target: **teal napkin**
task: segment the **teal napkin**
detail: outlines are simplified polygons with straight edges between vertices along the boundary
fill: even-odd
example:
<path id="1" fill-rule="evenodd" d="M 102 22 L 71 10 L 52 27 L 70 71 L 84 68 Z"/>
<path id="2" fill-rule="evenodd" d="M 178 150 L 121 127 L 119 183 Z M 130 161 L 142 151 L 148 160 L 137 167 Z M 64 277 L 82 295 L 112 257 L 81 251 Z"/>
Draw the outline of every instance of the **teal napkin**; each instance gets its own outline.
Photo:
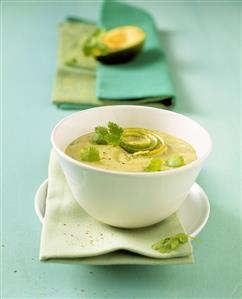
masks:
<path id="1" fill-rule="evenodd" d="M 115 101 L 109 100 L 101 101 L 96 96 L 96 61 L 91 57 L 87 57 L 83 55 L 82 48 L 83 42 L 86 36 L 91 33 L 96 29 L 96 25 L 86 20 L 81 19 L 69 18 L 59 26 L 59 41 L 57 63 L 57 68 L 53 90 L 52 101 L 55 105 L 62 109 L 67 109 L 76 110 L 83 109 L 105 105 L 121 104 L 125 104 L 125 102 L 116 100 Z M 127 103 L 132 104 L 141 105 L 146 104 L 150 106 L 161 108 L 166 108 L 162 103 L 147 99 L 142 99 L 138 101 L 134 100 Z"/>
<path id="2" fill-rule="evenodd" d="M 99 22 L 100 26 L 109 29 L 124 25 L 135 25 L 144 29 L 147 37 L 143 51 L 135 58 L 131 62 L 115 65 L 105 65 L 98 62 L 97 69 L 97 97 L 104 101 L 109 99 L 122 101 L 127 101 L 131 99 L 146 99 L 150 102 L 161 101 L 165 103 L 170 104 L 175 95 L 175 93 L 171 82 L 167 64 L 165 59 L 159 34 L 153 19 L 146 11 L 117 1 L 108 0 L 103 2 Z"/>
<path id="3" fill-rule="evenodd" d="M 45 216 L 43 224 L 40 249 L 40 260 L 45 261 L 102 265 L 115 264 L 172 264 L 193 263 L 192 248 L 190 242 L 185 244 L 175 251 L 168 254 L 162 254 L 152 249 L 151 245 L 156 242 L 161 238 L 172 235 L 184 231 L 175 213 L 174 214 L 156 225 L 141 229 L 121 229 L 109 226 L 99 222 L 88 215 L 79 205 L 73 197 L 67 183 L 54 151 L 52 151 L 49 164 L 48 189 L 46 204 Z M 133 250 L 116 250 L 123 246 L 129 247 Z"/>
<path id="4" fill-rule="evenodd" d="M 82 50 L 82 46 L 86 36 L 90 34 L 96 29 L 96 25 L 86 20 L 75 18 L 69 18 L 59 26 L 59 39 L 57 63 L 57 69 L 54 84 L 52 98 L 52 102 L 62 109 L 82 109 L 105 105 L 122 104 L 127 104 L 146 105 L 160 108 L 164 108 L 170 105 L 175 95 L 170 79 L 166 64 L 160 44 L 159 36 L 152 19 L 146 12 L 123 4 L 110 2 L 111 3 L 104 2 L 101 12 L 101 23 L 109 28 L 119 20 L 120 24 L 127 23 L 118 17 L 117 11 L 121 7 L 122 15 L 126 15 L 126 12 L 132 12 L 133 16 L 127 14 L 129 24 L 133 24 L 130 20 L 132 19 L 135 24 L 139 25 L 145 29 L 148 35 L 144 51 L 132 61 L 125 64 L 113 66 L 109 66 L 98 64 L 96 73 L 96 62 L 93 58 L 84 56 Z"/>

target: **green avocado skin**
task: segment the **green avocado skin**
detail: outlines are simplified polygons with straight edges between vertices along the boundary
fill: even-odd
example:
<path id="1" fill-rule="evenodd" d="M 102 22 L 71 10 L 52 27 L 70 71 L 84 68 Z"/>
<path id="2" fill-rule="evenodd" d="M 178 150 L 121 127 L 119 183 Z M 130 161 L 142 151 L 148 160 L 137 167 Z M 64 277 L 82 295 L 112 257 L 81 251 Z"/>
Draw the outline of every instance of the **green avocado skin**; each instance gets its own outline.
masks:
<path id="1" fill-rule="evenodd" d="M 127 62 L 134 58 L 142 49 L 144 44 L 144 41 L 130 48 L 123 49 L 115 52 L 114 52 L 101 56 L 97 56 L 96 59 L 101 62 L 105 64 L 119 64 Z"/>

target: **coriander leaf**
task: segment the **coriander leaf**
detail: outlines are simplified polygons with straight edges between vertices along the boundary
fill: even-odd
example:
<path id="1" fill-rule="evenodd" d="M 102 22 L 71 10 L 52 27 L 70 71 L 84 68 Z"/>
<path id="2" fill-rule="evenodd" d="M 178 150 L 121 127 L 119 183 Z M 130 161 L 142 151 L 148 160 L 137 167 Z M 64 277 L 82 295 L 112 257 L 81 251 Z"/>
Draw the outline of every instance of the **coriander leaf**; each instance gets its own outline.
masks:
<path id="1" fill-rule="evenodd" d="M 107 135 L 109 133 L 107 128 L 103 126 L 99 126 L 95 128 L 95 132 L 98 134 L 102 135 L 103 136 Z"/>
<path id="2" fill-rule="evenodd" d="M 95 144 L 103 144 L 101 145 L 107 144 L 106 140 L 100 135 L 96 133 L 95 132 L 91 139 L 91 142 Z"/>
<path id="3" fill-rule="evenodd" d="M 111 144 L 115 146 L 119 145 L 121 140 L 121 137 L 123 132 L 123 128 L 120 127 L 116 124 L 112 122 L 109 122 L 108 125 L 108 129 L 109 133 L 110 134 L 106 135 L 106 139 L 107 143 Z"/>
<path id="4" fill-rule="evenodd" d="M 151 160 L 149 164 L 144 170 L 144 171 L 149 172 L 154 172 L 161 171 L 161 168 L 164 163 L 164 161 L 159 158 L 155 158 L 151 159 Z"/>
<path id="5" fill-rule="evenodd" d="M 95 132 L 93 136 L 92 137 L 91 141 L 96 144 L 107 144 L 106 137 L 104 137 L 108 135 L 108 131 L 107 128 L 100 126 L 99 126 L 95 128 Z"/>
<path id="6" fill-rule="evenodd" d="M 104 32 L 100 29 L 97 29 L 85 39 L 82 49 L 85 56 L 95 56 L 104 55 L 108 53 L 109 52 L 109 48 L 103 43 L 101 41 L 101 37 L 103 33 Z"/>
<path id="7" fill-rule="evenodd" d="M 168 247 L 161 247 L 157 250 L 161 253 L 168 253 L 172 251 L 170 248 L 171 247 L 166 246 Z"/>
<path id="8" fill-rule="evenodd" d="M 174 168 L 183 166 L 185 164 L 184 162 L 184 158 L 181 156 L 177 154 L 173 154 L 175 155 L 170 156 L 166 162 L 167 166 L 172 167 Z"/>
<path id="9" fill-rule="evenodd" d="M 85 56 L 91 56 L 92 50 L 92 46 L 89 39 L 87 39 L 84 43 L 82 49 L 83 52 Z"/>
<path id="10" fill-rule="evenodd" d="M 74 57 L 66 61 L 66 65 L 71 66 L 75 66 L 77 63 L 77 59 Z"/>
<path id="11" fill-rule="evenodd" d="M 123 131 L 123 129 L 116 124 L 112 122 L 109 122 L 107 128 L 102 126 L 99 126 L 95 128 L 95 133 L 93 137 L 92 138 L 92 142 L 98 144 L 108 144 L 116 146 L 120 144 L 121 138 Z"/>
<path id="12" fill-rule="evenodd" d="M 98 28 L 93 32 L 92 37 L 98 37 L 102 32 L 102 30 Z"/>
<path id="13" fill-rule="evenodd" d="M 110 134 L 114 135 L 121 136 L 123 132 L 123 128 L 119 127 L 116 123 L 109 121 L 108 126 Z"/>
<path id="14" fill-rule="evenodd" d="M 95 147 L 85 147 L 87 148 L 83 148 L 81 154 L 81 159 L 84 161 L 92 162 L 96 161 L 100 161 L 100 157 L 99 152 Z"/>
<path id="15" fill-rule="evenodd" d="M 188 242 L 189 238 L 193 238 L 192 237 L 184 233 L 179 233 L 179 234 L 162 239 L 156 243 L 152 245 L 152 247 L 153 249 L 158 251 L 161 253 L 168 253 L 173 251 L 177 249 L 182 245 Z"/>
<path id="16" fill-rule="evenodd" d="M 188 235 L 183 233 L 179 233 L 181 234 L 177 234 L 176 236 L 179 240 L 179 242 L 183 244 L 187 242 L 188 240 Z"/>
<path id="17" fill-rule="evenodd" d="M 99 36 L 101 32 L 100 33 L 100 29 L 96 29 L 94 32 L 87 36 L 83 44 L 83 48 L 82 49 L 85 56 L 90 56 L 92 55 L 92 51 L 95 46 L 95 42 L 96 43 Z"/>
<path id="18" fill-rule="evenodd" d="M 180 243 L 179 240 L 180 239 L 175 238 L 173 240 L 172 238 L 170 245 L 171 249 L 173 249 L 173 250 L 178 248 Z"/>
<path id="19" fill-rule="evenodd" d="M 99 55 L 104 55 L 109 53 L 109 48 L 104 44 L 100 42 L 98 42 L 95 44 L 95 48 L 99 51 Z"/>

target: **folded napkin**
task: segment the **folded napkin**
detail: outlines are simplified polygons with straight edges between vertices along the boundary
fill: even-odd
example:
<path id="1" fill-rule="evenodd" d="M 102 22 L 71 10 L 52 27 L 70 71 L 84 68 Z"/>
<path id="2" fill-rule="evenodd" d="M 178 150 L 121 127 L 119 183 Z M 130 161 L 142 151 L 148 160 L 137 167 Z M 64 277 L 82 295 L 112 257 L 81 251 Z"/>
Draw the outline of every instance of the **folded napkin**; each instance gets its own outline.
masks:
<path id="1" fill-rule="evenodd" d="M 90 264 L 165 264 L 192 263 L 193 260 L 192 251 L 190 242 L 181 246 L 177 250 L 167 254 L 162 254 L 156 251 L 151 248 L 152 244 L 167 236 L 173 235 L 184 231 L 175 213 L 161 223 L 146 228 L 138 229 L 121 229 L 109 226 L 99 222 L 88 215 L 79 205 L 72 196 L 64 175 L 57 160 L 56 154 L 52 152 L 50 157 L 48 183 L 48 191 L 46 203 L 46 208 L 41 237 L 40 256 L 40 260 L 50 260 L 56 262 L 64 262 Z M 125 248 L 130 250 L 121 250 Z"/>
<path id="2" fill-rule="evenodd" d="M 104 101 L 110 99 L 114 100 L 147 99 L 147 102 L 163 102 L 169 105 L 174 97 L 175 93 L 172 85 L 160 39 L 159 33 L 156 27 L 153 19 L 146 11 L 126 4 L 111 0 L 107 0 L 103 2 L 99 23 L 102 28 L 109 29 L 125 25 L 134 25 L 143 28 L 146 34 L 146 39 L 143 51 L 130 62 L 116 65 L 106 65 L 99 63 L 97 66 L 97 97 Z"/>
<path id="3" fill-rule="evenodd" d="M 96 28 L 96 26 L 90 22 L 79 19 L 69 19 L 60 25 L 59 30 L 59 44 L 56 76 L 53 91 L 53 102 L 59 107 L 63 109 L 74 109 L 89 108 L 101 105 L 103 104 L 96 98 L 96 73 L 95 75 L 96 64 L 95 60 L 91 57 L 84 56 L 82 50 L 82 44 L 85 36 L 92 33 Z"/>
<path id="4" fill-rule="evenodd" d="M 86 36 L 92 33 L 96 28 L 95 24 L 83 19 L 71 18 L 61 24 L 60 28 L 58 54 L 57 69 L 52 98 L 54 103 L 60 108 L 65 109 L 84 109 L 102 105 L 125 104 L 147 105 L 160 108 L 165 108 L 171 104 L 175 94 L 171 83 L 170 78 L 160 42 L 159 35 L 152 19 L 149 14 L 139 9 L 123 4 L 115 2 L 104 2 L 101 12 L 100 21 L 101 25 L 107 28 L 111 28 L 115 26 L 133 24 L 141 27 L 147 32 L 147 38 L 144 49 L 134 60 L 124 64 L 108 66 L 96 62 L 93 58 L 84 56 L 82 50 L 82 46 Z M 96 73 L 97 75 L 97 85 L 96 82 Z"/>

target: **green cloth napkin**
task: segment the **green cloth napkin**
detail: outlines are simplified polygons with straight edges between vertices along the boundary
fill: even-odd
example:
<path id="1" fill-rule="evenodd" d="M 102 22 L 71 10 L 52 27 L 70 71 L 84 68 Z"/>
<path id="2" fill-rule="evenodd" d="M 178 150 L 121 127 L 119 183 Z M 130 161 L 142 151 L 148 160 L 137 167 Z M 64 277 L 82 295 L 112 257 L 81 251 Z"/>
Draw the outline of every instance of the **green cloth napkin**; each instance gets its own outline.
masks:
<path id="1" fill-rule="evenodd" d="M 144 10 L 115 1 L 108 0 L 103 2 L 99 23 L 102 28 L 109 29 L 125 25 L 135 25 L 143 28 L 146 34 L 146 39 L 143 51 L 135 58 L 131 62 L 115 65 L 106 65 L 99 63 L 97 66 L 97 97 L 104 101 L 109 99 L 116 100 L 142 99 L 146 98 L 150 102 L 158 102 L 163 101 L 170 105 L 172 97 L 174 99 L 175 93 L 170 78 L 167 65 L 161 43 L 159 33 L 155 25 L 153 18 Z"/>
<path id="2" fill-rule="evenodd" d="M 57 65 L 57 69 L 52 98 L 53 102 L 59 107 L 63 109 L 77 109 L 95 107 L 103 104 L 96 98 L 96 63 L 93 58 L 84 56 L 82 50 L 82 46 L 83 40 L 87 34 L 91 34 L 96 29 L 95 25 L 89 22 L 78 19 L 69 19 L 60 25 L 59 30 L 59 41 Z"/>
<path id="3" fill-rule="evenodd" d="M 103 105 L 122 104 L 126 103 L 123 101 L 107 101 L 103 102 L 96 98 L 96 62 L 93 58 L 84 56 L 82 50 L 82 45 L 86 35 L 90 34 L 97 28 L 94 24 L 84 20 L 71 18 L 61 24 L 59 28 L 59 41 L 57 65 L 57 70 L 54 85 L 52 99 L 53 103 L 62 109 L 69 109 L 73 110 L 84 109 Z M 128 104 L 136 104 L 140 105 L 148 103 L 150 99 L 143 99 L 139 101 L 129 101 Z M 152 103 L 148 104 L 153 107 L 166 108 L 160 103 Z"/>
<path id="4" fill-rule="evenodd" d="M 143 13 L 148 18 L 148 14 L 137 9 L 132 8 L 147 26 L 141 26 L 146 30 L 149 35 L 144 51 L 135 59 L 131 62 L 116 66 L 106 66 L 99 63 L 97 68 L 98 84 L 96 84 L 96 62 L 93 58 L 84 56 L 82 50 L 82 46 L 86 36 L 90 34 L 96 29 L 96 25 L 86 20 L 75 18 L 69 18 L 59 26 L 59 41 L 57 63 L 57 68 L 53 91 L 52 100 L 59 108 L 66 109 L 82 109 L 105 105 L 122 104 L 127 104 L 146 105 L 161 108 L 165 108 L 171 104 L 171 100 L 174 96 L 174 92 L 171 85 L 165 61 L 159 43 L 159 38 L 155 28 L 149 28 L 153 23 L 152 18 L 150 22 L 143 20 Z M 107 23 L 109 28 L 113 22 L 109 15 L 107 15 L 110 10 L 114 13 L 116 8 L 120 5 L 127 10 L 131 9 L 125 5 L 117 4 L 108 6 L 105 2 L 102 11 L 101 21 L 104 18 L 103 24 Z M 134 20 L 136 23 L 137 16 Z"/>
<path id="5" fill-rule="evenodd" d="M 112 227 L 99 222 L 88 215 L 79 205 L 72 196 L 64 175 L 59 165 L 55 152 L 52 151 L 49 165 L 48 188 L 45 216 L 42 230 L 40 252 L 40 260 L 47 260 L 55 262 L 63 262 L 89 264 L 168 264 L 189 263 L 193 263 L 192 248 L 190 242 L 180 247 L 179 249 L 168 254 L 161 254 L 151 248 L 151 245 L 156 242 L 161 238 L 184 231 L 175 213 L 160 224 L 141 229 L 121 229 Z M 129 247 L 137 253 L 122 250 L 117 250 L 117 248 L 122 248 L 122 246 Z"/>

